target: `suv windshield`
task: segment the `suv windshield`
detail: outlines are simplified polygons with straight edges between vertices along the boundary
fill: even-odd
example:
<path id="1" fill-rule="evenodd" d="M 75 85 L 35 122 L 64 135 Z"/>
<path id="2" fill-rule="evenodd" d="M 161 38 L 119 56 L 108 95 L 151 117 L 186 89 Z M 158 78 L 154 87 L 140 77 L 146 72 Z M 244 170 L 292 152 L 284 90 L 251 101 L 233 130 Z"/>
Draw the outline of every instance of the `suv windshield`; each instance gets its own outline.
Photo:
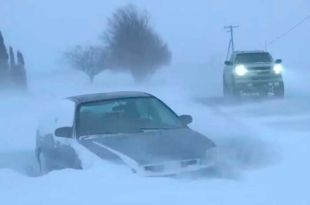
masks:
<path id="1" fill-rule="evenodd" d="M 172 129 L 184 127 L 178 116 L 173 111 L 160 101 L 158 99 L 151 97 L 145 97 L 141 98 L 131 98 L 110 100 L 92 103 L 82 104 L 79 109 L 78 116 L 77 130 L 79 136 L 83 136 L 99 134 L 110 134 L 132 132 L 138 132 L 150 129 Z"/>
<path id="2" fill-rule="evenodd" d="M 272 58 L 270 54 L 268 53 L 246 53 L 242 54 L 238 54 L 236 57 L 236 63 L 248 63 L 265 62 L 272 62 Z"/>

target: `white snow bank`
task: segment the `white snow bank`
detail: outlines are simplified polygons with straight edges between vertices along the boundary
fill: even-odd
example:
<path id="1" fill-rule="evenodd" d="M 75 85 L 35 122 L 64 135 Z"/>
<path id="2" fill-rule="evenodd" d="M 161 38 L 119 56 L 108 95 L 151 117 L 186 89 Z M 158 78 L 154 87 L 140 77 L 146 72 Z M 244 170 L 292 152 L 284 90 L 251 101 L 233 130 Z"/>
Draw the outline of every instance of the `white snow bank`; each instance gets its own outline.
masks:
<path id="1" fill-rule="evenodd" d="M 282 101 L 267 101 L 256 103 L 247 103 L 239 105 L 226 103 L 219 97 L 213 98 L 203 102 L 197 101 L 195 94 L 183 88 L 183 84 L 170 84 L 167 79 L 161 78 L 165 83 L 159 84 L 153 81 L 140 85 L 134 85 L 131 78 L 126 75 L 108 73 L 99 77 L 94 86 L 75 83 L 83 81 L 80 74 L 71 76 L 59 74 L 54 79 L 43 75 L 31 84 L 38 87 L 27 97 L 7 96 L 0 102 L 0 131 L 0 182 L 1 204 L 24 205 L 55 204 L 140 204 L 242 204 L 309 204 L 310 200 L 308 193 L 310 181 L 308 175 L 310 167 L 306 162 L 309 155 L 310 138 L 309 140 L 310 128 L 305 127 L 301 133 L 299 129 L 291 129 L 291 123 L 307 120 L 308 112 L 307 98 L 292 97 Z M 55 99 L 82 93 L 111 91 L 115 90 L 139 90 L 153 93 L 162 99 L 180 114 L 193 114 L 194 121 L 191 127 L 213 139 L 218 144 L 217 166 L 212 169 L 205 170 L 176 178 L 144 178 L 134 174 L 125 166 L 117 165 L 102 161 L 96 161 L 85 170 L 60 170 L 38 177 L 38 171 L 33 152 L 35 141 L 35 133 L 39 118 L 52 107 Z M 113 83 L 113 75 L 122 82 L 118 84 Z M 48 86 L 41 83 L 49 81 Z M 213 95 L 207 92 L 206 97 Z"/>

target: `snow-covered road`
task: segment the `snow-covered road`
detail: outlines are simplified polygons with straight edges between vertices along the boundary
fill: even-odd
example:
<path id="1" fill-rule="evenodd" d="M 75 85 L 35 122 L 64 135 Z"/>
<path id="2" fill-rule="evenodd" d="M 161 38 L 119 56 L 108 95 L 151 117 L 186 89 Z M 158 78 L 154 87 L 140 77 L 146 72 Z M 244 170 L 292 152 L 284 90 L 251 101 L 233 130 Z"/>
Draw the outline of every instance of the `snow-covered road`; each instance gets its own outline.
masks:
<path id="1" fill-rule="evenodd" d="M 172 98 L 167 95 L 158 96 L 165 99 L 179 114 L 186 113 L 191 113 L 194 118 L 193 128 L 205 134 L 214 140 L 219 147 L 217 162 L 217 168 L 176 178 L 144 178 L 133 174 L 125 167 L 102 162 L 86 170 L 66 170 L 56 171 L 43 176 L 39 176 L 33 154 L 35 132 L 37 121 L 42 112 L 44 99 L 33 97 L 8 97 L 1 102 L 0 139 L 0 196 L 1 204 L 24 205 L 51 204 L 134 204 L 260 204 L 293 204 L 306 205 L 310 204 L 309 192 L 310 188 L 310 167 L 307 159 L 310 154 L 310 118 L 309 99 L 289 98 L 284 100 L 252 102 L 240 104 L 225 103 L 221 98 L 210 98 L 198 101 L 188 98 L 181 102 L 177 94 Z"/>

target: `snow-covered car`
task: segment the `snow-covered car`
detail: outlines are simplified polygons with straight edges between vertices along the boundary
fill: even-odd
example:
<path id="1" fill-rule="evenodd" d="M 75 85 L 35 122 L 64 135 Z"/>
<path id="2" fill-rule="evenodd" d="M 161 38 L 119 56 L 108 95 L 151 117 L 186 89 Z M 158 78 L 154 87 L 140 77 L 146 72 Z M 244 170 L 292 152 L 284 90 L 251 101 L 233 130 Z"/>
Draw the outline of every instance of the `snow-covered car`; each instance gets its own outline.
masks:
<path id="1" fill-rule="evenodd" d="M 129 166 L 133 172 L 148 176 L 160 176 L 198 170 L 211 166 L 208 153 L 212 152 L 215 145 L 212 141 L 203 135 L 190 129 L 187 125 L 193 121 L 191 115 L 183 115 L 179 116 L 165 104 L 160 100 L 152 95 L 140 92 L 114 92 L 110 93 L 92 94 L 70 97 L 64 100 L 54 113 L 55 116 L 48 116 L 49 120 L 42 122 L 37 132 L 36 149 L 36 156 L 43 173 L 56 169 L 69 168 L 81 169 L 86 167 L 88 157 L 84 155 L 92 155 L 98 159 L 109 160 L 116 162 L 121 162 Z"/>

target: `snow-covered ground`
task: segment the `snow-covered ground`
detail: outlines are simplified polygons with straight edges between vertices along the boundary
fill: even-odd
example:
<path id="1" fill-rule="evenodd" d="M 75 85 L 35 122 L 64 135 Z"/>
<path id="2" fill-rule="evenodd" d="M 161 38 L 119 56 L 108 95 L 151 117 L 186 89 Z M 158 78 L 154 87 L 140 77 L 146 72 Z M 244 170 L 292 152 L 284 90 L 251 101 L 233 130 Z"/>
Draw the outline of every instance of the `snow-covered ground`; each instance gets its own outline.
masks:
<path id="1" fill-rule="evenodd" d="M 308 14 L 310 5 L 308 0 L 293 1 L 289 0 L 254 0 L 250 1 L 238 0 L 198 0 L 194 1 L 164 0 L 133 0 L 129 1 L 149 11 L 155 27 L 168 43 L 173 55 L 173 65 L 158 73 L 149 81 L 136 86 L 132 79 L 125 74 L 118 74 L 106 72 L 97 77 L 94 85 L 89 85 L 86 77 L 81 73 L 65 69 L 61 63 L 61 53 L 78 44 L 96 44 L 100 42 L 99 36 L 104 30 L 106 17 L 110 16 L 115 9 L 129 2 L 122 0 L 105 1 L 99 0 L 80 1 L 74 0 L 26 0 L 0 0 L 0 25 L 7 44 L 21 50 L 25 55 L 30 87 L 29 93 L 22 96 L 10 93 L 0 93 L 0 205 L 54 205 L 139 204 L 170 205 L 175 204 L 250 205 L 310 205 L 310 168 L 308 157 L 310 153 L 310 122 L 309 65 L 308 42 L 309 20 L 267 49 L 277 58 L 282 58 L 286 69 L 284 74 L 286 86 L 287 96 L 284 100 L 246 102 L 238 104 L 224 101 L 221 97 L 222 62 L 225 56 L 228 37 L 222 26 L 233 24 L 241 25 L 235 36 L 237 49 L 262 49 L 265 44 L 293 26 Z M 118 166 L 102 161 L 95 163 L 91 168 L 84 170 L 65 170 L 55 171 L 40 177 L 34 155 L 35 136 L 38 120 L 53 104 L 59 98 L 82 93 L 113 91 L 117 90 L 134 90 L 151 92 L 163 100 L 180 114 L 188 113 L 193 115 L 194 121 L 191 126 L 215 141 L 218 148 L 216 161 L 217 166 L 212 169 L 175 178 L 146 178 L 135 175 L 124 166 Z"/>
<path id="2" fill-rule="evenodd" d="M 175 75 L 175 79 L 169 78 L 163 78 L 164 74 L 159 73 L 150 81 L 141 85 L 135 85 L 131 79 L 125 74 L 105 73 L 97 78 L 95 85 L 88 85 L 87 79 L 83 75 L 68 71 L 60 74 L 31 74 L 32 90 L 27 96 L 9 95 L 2 94 L 0 105 L 0 204 L 20 205 L 63 204 L 168 204 L 289 204 L 310 205 L 309 191 L 310 187 L 310 167 L 307 159 L 310 154 L 310 105 L 310 98 L 291 89 L 297 85 L 293 79 L 288 79 L 288 97 L 284 100 L 244 102 L 239 104 L 226 102 L 220 97 L 221 84 L 211 80 L 200 85 L 191 80 L 187 84 L 182 76 L 192 79 L 198 73 L 190 75 L 186 73 Z M 55 171 L 43 176 L 38 176 L 38 170 L 33 151 L 36 128 L 38 120 L 45 110 L 49 108 L 55 99 L 79 93 L 112 91 L 110 90 L 142 90 L 151 92 L 161 98 L 180 114 L 189 113 L 193 115 L 194 121 L 191 127 L 203 133 L 215 141 L 218 145 L 217 166 L 212 169 L 173 178 L 145 178 L 133 174 L 124 166 L 116 165 L 105 162 L 97 162 L 90 168 L 86 170 L 65 170 Z M 202 92 L 204 85 L 206 93 Z"/>

